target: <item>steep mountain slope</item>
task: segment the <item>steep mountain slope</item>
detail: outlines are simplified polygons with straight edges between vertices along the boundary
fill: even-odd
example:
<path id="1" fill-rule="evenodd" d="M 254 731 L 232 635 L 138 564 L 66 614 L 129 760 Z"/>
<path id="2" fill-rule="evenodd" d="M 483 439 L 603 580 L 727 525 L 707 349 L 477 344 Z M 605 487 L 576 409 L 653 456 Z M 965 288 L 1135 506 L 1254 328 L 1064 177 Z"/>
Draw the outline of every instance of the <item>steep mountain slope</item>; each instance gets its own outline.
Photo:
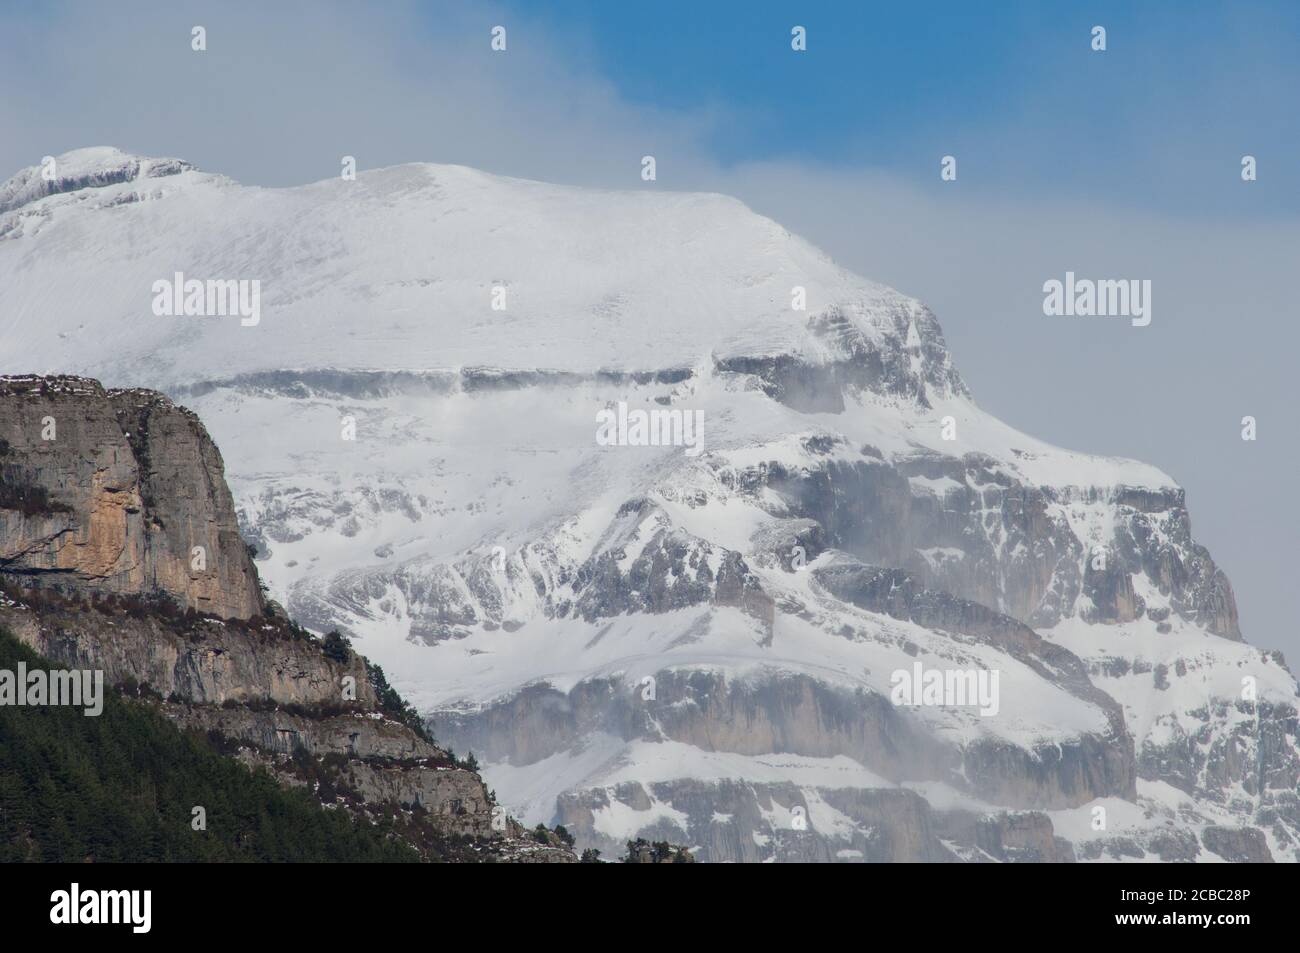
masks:
<path id="1" fill-rule="evenodd" d="M 31 859 L 306 859 L 575 860 L 561 845 L 543 845 L 507 817 L 474 769 L 434 743 L 382 674 L 336 635 L 319 641 L 263 601 L 249 551 L 241 541 L 219 451 L 196 416 L 155 392 L 107 390 L 91 378 L 0 376 L 0 636 L 0 655 L 39 662 L 10 641 L 11 637 L 58 665 L 89 672 L 139 705 L 110 704 L 103 726 L 82 726 L 82 712 L 56 706 L 49 715 L 63 732 L 33 724 L 52 709 L 12 708 L 15 698 L 4 697 L 16 740 L 0 755 L 0 782 L 5 798 L 23 803 L 5 816 Z M 148 760 L 171 751 L 180 765 L 146 764 L 138 769 L 164 792 L 152 814 L 150 798 L 130 796 L 129 823 L 158 836 L 133 850 L 77 800 L 110 801 L 129 771 L 123 751 Z M 360 824 L 322 820 L 300 799 L 266 795 L 267 784 L 221 762 L 211 745 L 334 807 L 344 807 Z M 220 828 L 209 847 L 195 846 L 187 815 L 192 805 L 210 805 Z M 165 729 L 159 714 L 209 740 L 204 746 Z M 232 797 L 241 775 L 259 796 Z M 256 836 L 232 830 L 251 821 L 262 824 Z M 332 834 L 345 840 L 331 851 L 318 843 Z M 105 750 L 85 764 L 96 738 Z M 181 791 L 198 799 L 184 806 Z"/>
<path id="2" fill-rule="evenodd" d="M 934 316 L 918 302 L 847 273 L 779 226 L 720 196 L 593 192 L 500 178 L 457 167 L 409 165 L 288 190 L 249 189 L 185 164 L 96 149 L 61 156 L 53 184 L 28 169 L 0 191 L 0 368 L 48 367 L 163 388 L 198 412 L 223 448 L 241 523 L 273 592 L 308 626 L 348 631 L 459 750 L 474 749 L 503 802 L 530 822 L 557 820 L 606 851 L 637 835 L 697 846 L 703 860 L 1296 858 L 1299 821 L 1296 683 L 1281 661 L 1243 643 L 1230 584 L 1192 535 L 1182 490 L 1153 466 L 1066 452 L 1019 433 L 979 410 L 957 372 Z M 189 278 L 261 281 L 260 320 L 154 315 L 154 281 Z M 997 704 L 894 705 L 895 672 L 998 675 Z M 677 445 L 612 444 L 596 419 L 671 410 L 703 426 Z"/>
<path id="3" fill-rule="evenodd" d="M 419 854 L 385 831 L 341 812 L 323 810 L 306 791 L 292 791 L 224 756 L 142 705 L 108 694 L 98 718 L 87 718 L 76 708 L 52 707 L 39 710 L 0 705 L 0 862 L 53 862 L 264 861 L 416 861 Z M 0 669 L 48 670 L 50 663 L 0 630 Z M 205 830 L 197 832 L 192 828 L 194 806 L 203 806 Z"/>

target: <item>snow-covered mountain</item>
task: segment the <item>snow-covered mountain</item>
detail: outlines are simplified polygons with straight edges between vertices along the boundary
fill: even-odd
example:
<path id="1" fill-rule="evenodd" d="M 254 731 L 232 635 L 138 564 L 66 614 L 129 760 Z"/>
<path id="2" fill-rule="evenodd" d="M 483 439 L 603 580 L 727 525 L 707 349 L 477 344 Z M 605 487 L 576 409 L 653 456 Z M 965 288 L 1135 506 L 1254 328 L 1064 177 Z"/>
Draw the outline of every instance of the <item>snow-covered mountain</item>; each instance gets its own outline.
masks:
<path id="1" fill-rule="evenodd" d="M 184 163 L 93 148 L 58 157 L 50 179 L 34 166 L 0 186 L 0 372 L 61 372 L 162 389 L 199 413 L 222 450 L 243 525 L 275 594 L 306 625 L 344 628 L 432 718 L 440 740 L 475 752 L 502 801 L 529 823 L 561 821 L 586 845 L 611 850 L 637 835 L 692 845 L 704 860 L 1298 859 L 1300 822 L 1297 684 L 1280 659 L 1242 642 L 1230 584 L 1192 535 L 1181 489 L 1153 466 L 1067 452 L 1020 433 L 979 410 L 957 371 L 935 318 L 921 303 L 847 272 L 802 240 L 723 195 L 578 190 L 419 163 L 291 189 L 250 188 Z M 259 317 L 157 315 L 156 282 L 259 281 Z M 894 675 L 929 672 L 998 686 L 994 704 L 895 704 Z M 638 446 L 637 417 L 652 412 L 681 427 L 677 445 Z"/>

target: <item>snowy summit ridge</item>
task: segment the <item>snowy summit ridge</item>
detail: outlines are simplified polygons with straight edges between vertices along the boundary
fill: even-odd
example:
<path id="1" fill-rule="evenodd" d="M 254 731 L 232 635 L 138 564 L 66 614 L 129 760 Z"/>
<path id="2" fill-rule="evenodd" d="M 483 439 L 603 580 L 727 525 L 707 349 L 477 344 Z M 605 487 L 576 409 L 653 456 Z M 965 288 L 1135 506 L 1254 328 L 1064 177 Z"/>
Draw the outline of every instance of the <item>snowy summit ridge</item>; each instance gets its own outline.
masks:
<path id="1" fill-rule="evenodd" d="M 247 187 L 178 159 L 154 159 L 96 146 L 55 157 L 53 182 L 43 181 L 41 165 L 27 168 L 0 187 L 0 272 L 5 288 L 0 366 L 22 371 L 26 354 L 58 355 L 60 371 L 83 373 L 118 386 L 152 386 L 184 391 L 213 382 L 248 381 L 286 371 L 370 374 L 382 387 L 392 374 L 468 388 L 529 379 L 655 374 L 665 378 L 717 371 L 755 374 L 769 392 L 798 409 L 836 412 L 862 396 L 924 414 L 942 406 L 969 430 L 981 432 L 977 443 L 1032 479 L 1058 483 L 1061 469 L 1083 474 L 1090 485 L 1174 486 L 1172 479 L 1151 467 L 1065 453 L 1004 426 L 975 409 L 932 312 L 916 300 L 842 269 L 816 248 L 734 199 L 717 194 L 588 190 L 491 175 L 460 166 L 413 163 L 287 189 Z M 251 336 L 220 317 L 157 317 L 151 310 L 154 283 L 178 275 L 201 281 L 258 280 L 265 319 Z M 67 285 L 61 269 L 73 257 L 84 286 L 96 288 L 92 304 Z"/>
<path id="2" fill-rule="evenodd" d="M 172 384 L 220 368 L 238 374 L 288 366 L 423 371 L 475 366 L 585 373 L 689 368 L 706 359 L 793 357 L 811 363 L 833 362 L 863 350 L 911 349 L 927 387 L 939 397 L 965 393 L 932 315 L 914 300 L 840 269 L 817 249 L 733 199 L 715 194 L 593 191 L 496 176 L 459 166 L 415 164 L 361 172 L 353 182 L 337 178 L 291 189 L 247 188 L 174 159 L 151 159 L 95 147 L 57 156 L 55 181 L 43 182 L 40 166 L 25 170 L 0 187 L 1 234 L 59 245 L 93 208 L 101 244 L 85 250 L 83 263 L 101 289 L 98 323 L 126 332 L 145 363 L 140 372 L 165 375 Z M 197 277 L 261 279 L 267 311 L 275 315 L 254 346 L 216 326 L 153 321 L 143 287 L 178 270 Z M 49 345 L 63 328 L 18 325 L 13 350 Z M 18 295 L 50 278 L 40 257 L 15 276 Z M 95 373 L 94 344 L 69 335 L 62 348 Z M 791 310 L 796 288 L 806 289 L 806 312 Z M 208 362 L 195 362 L 196 337 Z"/>

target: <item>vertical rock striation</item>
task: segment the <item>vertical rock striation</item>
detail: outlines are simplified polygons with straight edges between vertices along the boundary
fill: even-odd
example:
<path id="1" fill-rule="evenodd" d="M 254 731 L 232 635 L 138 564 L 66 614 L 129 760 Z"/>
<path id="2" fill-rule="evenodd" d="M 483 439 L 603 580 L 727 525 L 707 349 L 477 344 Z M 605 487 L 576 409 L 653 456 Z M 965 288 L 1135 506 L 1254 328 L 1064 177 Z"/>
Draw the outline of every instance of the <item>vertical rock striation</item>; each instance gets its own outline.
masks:
<path id="1" fill-rule="evenodd" d="M 0 377 L 0 571 L 23 576 L 30 586 L 88 593 L 165 595 L 180 607 L 223 618 L 244 619 L 260 615 L 264 608 L 257 577 L 239 529 L 220 454 L 196 416 L 157 393 L 139 390 L 104 390 L 96 381 L 73 377 Z"/>

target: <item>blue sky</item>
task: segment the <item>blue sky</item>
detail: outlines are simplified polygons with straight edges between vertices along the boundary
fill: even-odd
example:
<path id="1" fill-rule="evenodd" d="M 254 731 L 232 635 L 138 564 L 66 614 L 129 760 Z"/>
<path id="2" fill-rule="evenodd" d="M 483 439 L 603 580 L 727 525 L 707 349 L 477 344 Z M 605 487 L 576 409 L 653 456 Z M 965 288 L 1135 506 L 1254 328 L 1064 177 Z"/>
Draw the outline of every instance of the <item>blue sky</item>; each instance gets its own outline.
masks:
<path id="1" fill-rule="evenodd" d="M 1025 431 L 1071 449 L 1138 458 L 1163 468 L 1186 488 L 1195 533 L 1234 582 L 1247 639 L 1300 657 L 1292 589 L 1300 516 L 1290 498 L 1300 455 L 1294 363 L 1300 340 L 1294 279 L 1300 244 L 1300 2 L 952 3 L 603 2 L 596 0 L 448 3 L 389 0 L 380 5 L 324 0 L 128 3 L 107 16 L 97 2 L 0 2 L 0 177 L 70 149 L 96 144 L 182 158 L 252 185 L 291 186 L 338 175 L 340 155 L 355 155 L 361 170 L 412 161 L 457 162 L 509 175 L 606 188 L 704 189 L 734 195 L 822 248 L 848 268 L 922 299 L 938 314 L 956 362 L 982 406 Z M 1066 272 L 1153 280 L 1154 318 L 1150 327 L 1051 320 L 1042 315 L 1042 283 Z M 188 48 L 193 23 L 208 27 L 209 50 L 198 56 Z M 1242 183 L 1239 159 L 1248 152 L 1259 159 L 1259 181 Z M 642 154 L 657 156 L 659 179 L 649 186 L 638 175 Z M 508 53 L 490 52 L 489 30 L 507 25 Z M 940 182 L 939 159 L 958 156 L 959 180 Z M 789 50 L 790 27 L 808 27 L 808 52 Z M 1243 415 L 1258 417 L 1259 441 L 1238 439 Z M 1106 53 L 1089 49 L 1093 24 L 1108 28 Z"/>
<path id="2" fill-rule="evenodd" d="M 894 3 L 659 0 L 652 4 L 572 0 L 489 3 L 393 2 L 379 5 L 284 2 L 258 18 L 249 4 L 175 3 L 131 25 L 155 53 L 115 67 L 145 80 L 151 61 L 169 52 L 179 90 L 149 89 L 127 108 L 140 112 L 160 101 L 153 129 L 173 121 L 166 101 L 200 103 L 224 123 L 249 110 L 235 72 L 268 74 L 259 88 L 268 105 L 300 110 L 305 99 L 325 103 L 335 85 L 370 81 L 324 55 L 296 78 L 310 86 L 273 80 L 265 56 L 308 62 L 319 32 L 352 29 L 359 48 L 384 46 L 383 76 L 408 83 L 434 82 L 454 63 L 460 87 L 508 82 L 526 90 L 544 59 L 548 75 L 537 88 L 563 95 L 547 78 L 606 89 L 622 111 L 689 131 L 677 144 L 720 170 L 762 161 L 793 161 L 840 170 L 874 170 L 937 189 L 936 157 L 956 154 L 966 192 L 1014 198 L 1036 193 L 1145 207 L 1184 217 L 1278 220 L 1300 213 L 1300 103 L 1300 2 L 971 2 Z M 86 91 L 76 88 L 75 45 L 60 40 L 81 33 L 112 47 L 113 24 L 84 22 L 89 3 L 4 0 L 0 7 L 0 58 L 34 85 L 26 102 L 7 105 L 20 114 Z M 381 108 L 365 132 L 379 163 L 428 158 L 425 139 L 375 124 L 388 116 Z M 535 133 L 528 142 L 464 158 L 443 142 L 439 158 L 539 175 L 507 155 L 530 149 Z M 167 50 L 164 32 L 180 39 L 199 20 L 210 25 L 213 48 L 204 62 L 188 56 L 184 43 Z M 263 160 L 229 170 L 243 179 L 288 185 L 297 180 Z M 283 123 L 248 146 L 286 153 L 296 130 Z M 18 135 L 0 138 L 0 161 L 15 169 L 31 151 Z M 488 49 L 486 31 L 500 21 L 510 30 L 510 56 L 494 56 Z M 1262 176 L 1247 193 L 1237 186 L 1240 157 L 1257 155 Z M 808 52 L 790 51 L 790 29 L 796 22 L 808 29 Z M 1088 45 L 1093 24 L 1106 26 L 1108 50 L 1097 54 Z M 650 139 L 646 148 L 677 159 L 667 143 Z M 238 24 L 253 19 L 264 36 L 249 37 Z M 691 187 L 691 181 L 668 178 L 665 187 Z"/>
<path id="3" fill-rule="evenodd" d="M 517 36 L 527 43 L 535 26 L 572 44 L 632 104 L 717 117 L 703 141 L 717 161 L 727 164 L 767 159 L 800 159 L 841 166 L 866 165 L 930 183 L 936 155 L 957 154 L 970 183 L 989 189 L 1070 191 L 1111 201 L 1138 202 L 1180 214 L 1268 216 L 1300 210 L 1300 190 L 1282 185 L 1300 176 L 1300 4 L 1292 3 L 845 3 L 609 3 L 596 0 L 546 0 L 511 5 L 522 22 Z M 1243 202 L 1235 177 L 1242 153 L 1256 153 L 1269 172 Z M 808 29 L 808 52 L 792 56 L 788 33 L 796 22 Z M 1107 52 L 1094 53 L 1088 41 L 1095 23 L 1107 28 Z"/>

